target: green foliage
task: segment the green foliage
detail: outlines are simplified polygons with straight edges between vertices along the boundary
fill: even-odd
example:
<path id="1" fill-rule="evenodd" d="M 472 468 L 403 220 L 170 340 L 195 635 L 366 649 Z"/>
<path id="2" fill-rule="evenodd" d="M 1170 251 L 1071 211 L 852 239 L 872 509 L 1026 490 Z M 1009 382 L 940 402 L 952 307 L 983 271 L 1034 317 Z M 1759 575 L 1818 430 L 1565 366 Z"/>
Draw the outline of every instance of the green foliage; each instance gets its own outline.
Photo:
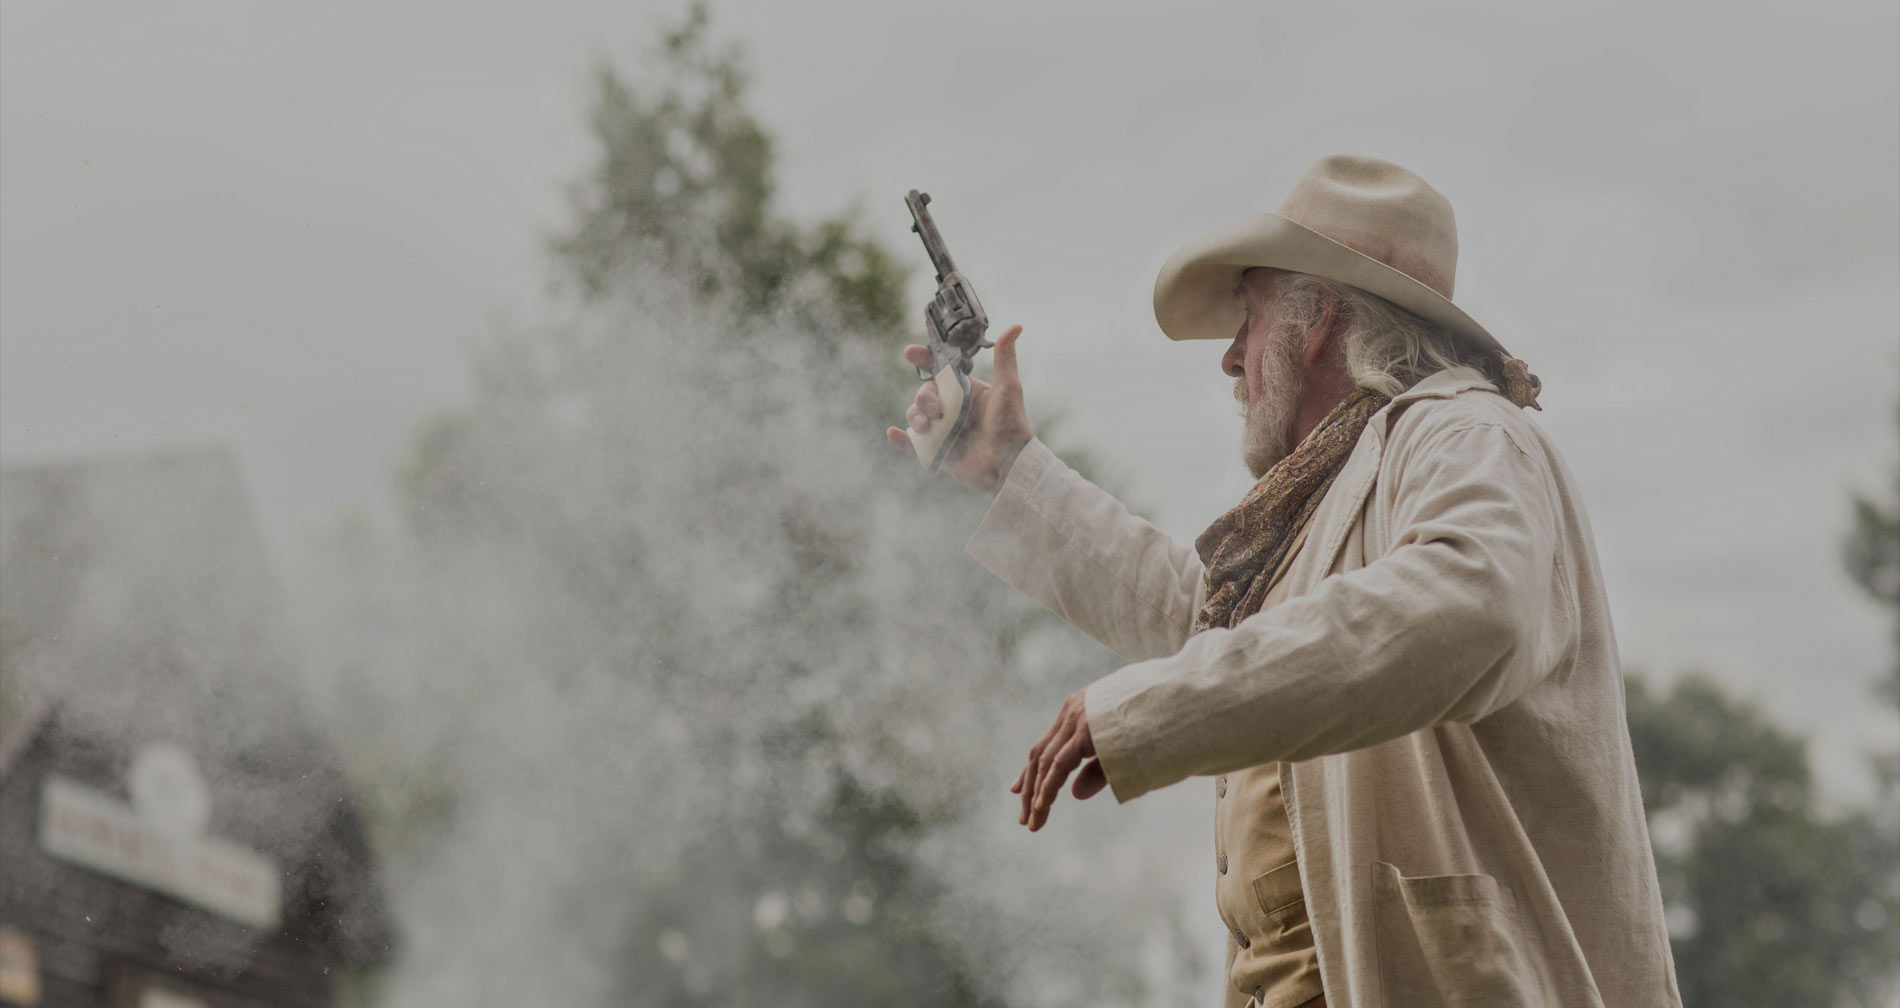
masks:
<path id="1" fill-rule="evenodd" d="M 1893 628 L 1894 660 L 1881 687 L 1882 695 L 1890 703 L 1900 708 L 1900 467 L 1896 467 L 1896 484 L 1893 495 L 1884 502 L 1865 497 L 1854 500 L 1854 526 L 1845 545 L 1844 558 L 1850 575 L 1872 599 L 1889 610 Z"/>
<path id="2" fill-rule="evenodd" d="M 577 220 L 571 232 L 554 240 L 552 249 L 587 296 L 604 296 L 633 273 L 665 263 L 703 295 L 731 297 L 747 313 L 801 310 L 848 328 L 897 329 L 904 314 L 902 269 L 885 249 L 860 233 L 849 215 L 805 227 L 773 215 L 773 143 L 744 104 L 746 79 L 735 52 L 713 47 L 704 3 L 694 3 L 685 22 L 665 36 L 658 77 L 641 89 L 627 83 L 611 67 L 600 68 L 590 127 L 602 150 L 595 169 L 569 192 Z"/>
<path id="3" fill-rule="evenodd" d="M 1803 742 L 1704 676 L 1688 676 L 1666 693 L 1654 693 L 1638 678 L 1628 680 L 1630 724 L 1658 861 L 1684 1000 L 1690 1008 L 1712 1008 L 1761 1004 L 1874 1005 L 1891 977 L 1893 951 L 1900 942 L 1900 881 L 1892 870 L 1900 850 L 1875 818 L 1861 812 L 1830 816 L 1820 809 Z"/>

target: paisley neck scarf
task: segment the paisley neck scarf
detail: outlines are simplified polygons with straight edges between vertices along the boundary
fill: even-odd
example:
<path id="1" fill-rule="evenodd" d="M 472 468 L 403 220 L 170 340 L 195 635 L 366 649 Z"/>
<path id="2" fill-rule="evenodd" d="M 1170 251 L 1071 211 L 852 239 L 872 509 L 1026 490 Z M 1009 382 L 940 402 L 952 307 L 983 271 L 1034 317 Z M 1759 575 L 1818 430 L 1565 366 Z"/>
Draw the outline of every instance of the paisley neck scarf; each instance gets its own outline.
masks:
<path id="1" fill-rule="evenodd" d="M 1214 626 L 1231 628 L 1260 610 L 1276 571 L 1351 454 L 1370 419 L 1392 400 L 1387 396 L 1360 388 L 1334 408 L 1292 452 L 1271 468 L 1232 510 L 1218 518 L 1195 542 L 1204 565 L 1207 588 L 1206 599 L 1193 625 L 1194 634 Z M 1542 384 L 1521 361 L 1502 354 L 1490 354 L 1472 364 L 1518 407 L 1542 408 L 1535 402 Z"/>

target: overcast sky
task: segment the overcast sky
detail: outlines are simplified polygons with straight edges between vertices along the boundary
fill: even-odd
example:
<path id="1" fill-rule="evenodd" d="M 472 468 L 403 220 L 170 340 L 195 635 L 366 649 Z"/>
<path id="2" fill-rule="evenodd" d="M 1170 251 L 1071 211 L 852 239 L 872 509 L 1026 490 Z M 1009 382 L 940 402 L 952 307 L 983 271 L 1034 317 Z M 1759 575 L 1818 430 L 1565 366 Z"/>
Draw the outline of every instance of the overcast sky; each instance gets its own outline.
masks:
<path id="1" fill-rule="evenodd" d="M 1149 303 L 1155 269 L 1178 244 L 1236 215 L 1273 208 L 1305 165 L 1336 150 L 1387 156 L 1420 172 L 1457 206 L 1462 247 L 1457 299 L 1546 380 L 1543 415 L 1588 494 L 1626 659 L 1659 674 L 1706 667 L 1811 734 L 1831 780 L 1852 785 L 1863 747 L 1896 733 L 1891 717 L 1866 703 L 1866 687 L 1888 660 L 1885 624 L 1839 572 L 1849 492 L 1892 488 L 1900 378 L 1900 23 L 1887 0 L 1776 5 L 1611 3 L 1301 4 L 744 2 L 715 4 L 715 30 L 747 51 L 757 109 L 777 138 L 783 208 L 806 217 L 858 206 L 872 230 L 924 269 L 900 197 L 912 186 L 932 192 L 940 225 L 997 323 L 1024 323 L 1023 366 L 1033 415 L 1063 417 L 1059 443 L 1087 446 L 1135 507 L 1189 537 L 1244 492 L 1235 413 L 1214 345 L 1170 345 L 1155 328 Z M 240 452 L 280 561 L 292 562 L 307 530 L 345 510 L 386 508 L 391 477 L 420 422 L 463 394 L 467 343 L 502 321 L 546 316 L 544 237 L 565 222 L 561 188 L 593 156 L 582 123 L 594 63 L 636 68 L 675 3 L 169 3 L 105 6 L 5 0 L 0 24 L 0 453 L 10 462 L 126 454 L 179 443 L 228 442 Z"/>

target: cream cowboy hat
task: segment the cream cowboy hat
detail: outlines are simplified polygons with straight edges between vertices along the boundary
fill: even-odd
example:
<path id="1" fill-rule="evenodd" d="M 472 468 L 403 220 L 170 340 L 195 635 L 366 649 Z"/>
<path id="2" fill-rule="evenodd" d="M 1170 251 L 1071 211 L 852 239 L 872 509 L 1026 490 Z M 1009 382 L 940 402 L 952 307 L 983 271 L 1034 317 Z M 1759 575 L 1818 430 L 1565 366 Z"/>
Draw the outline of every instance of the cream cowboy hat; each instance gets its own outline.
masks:
<path id="1" fill-rule="evenodd" d="M 1456 227 L 1451 204 L 1415 174 L 1390 162 L 1362 156 L 1336 155 L 1321 160 L 1304 173 L 1277 212 L 1249 215 L 1183 246 L 1160 269 L 1154 292 L 1154 313 L 1163 332 L 1173 340 L 1233 339 L 1245 316 L 1234 290 L 1246 268 L 1271 267 L 1318 276 L 1364 290 L 1487 348 L 1503 352 L 1500 343 L 1451 300 L 1457 255 Z"/>

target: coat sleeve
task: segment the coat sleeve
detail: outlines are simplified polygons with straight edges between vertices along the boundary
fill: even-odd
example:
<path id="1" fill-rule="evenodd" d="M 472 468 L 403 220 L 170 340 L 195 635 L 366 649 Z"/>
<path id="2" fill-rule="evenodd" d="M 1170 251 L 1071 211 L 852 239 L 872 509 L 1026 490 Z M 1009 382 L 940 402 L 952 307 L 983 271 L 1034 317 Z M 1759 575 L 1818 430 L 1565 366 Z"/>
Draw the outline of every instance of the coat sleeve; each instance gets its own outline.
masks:
<path id="1" fill-rule="evenodd" d="M 1115 498 L 1065 466 L 1040 440 L 1032 440 L 1017 457 L 996 497 L 967 547 L 970 554 L 1003 579 L 1130 662 L 1176 654 L 1186 640 L 1201 601 L 1203 570 L 1198 554 L 1128 512 Z"/>
<path id="2" fill-rule="evenodd" d="M 1273 761 L 1295 761 L 1372 746 L 1441 723 L 1474 721 L 1513 701 L 1555 666 L 1576 627 L 1556 566 L 1558 501 L 1546 462 L 1524 451 L 1502 423 L 1469 421 L 1425 436 L 1408 449 L 1391 495 L 1391 548 L 1362 568 L 1323 578 L 1312 591 L 1244 620 L 1236 628 L 1203 631 L 1172 656 L 1130 665 L 1088 686 L 1086 710 L 1097 751 L 1117 799 L 1122 802 L 1190 775 L 1220 773 Z"/>

